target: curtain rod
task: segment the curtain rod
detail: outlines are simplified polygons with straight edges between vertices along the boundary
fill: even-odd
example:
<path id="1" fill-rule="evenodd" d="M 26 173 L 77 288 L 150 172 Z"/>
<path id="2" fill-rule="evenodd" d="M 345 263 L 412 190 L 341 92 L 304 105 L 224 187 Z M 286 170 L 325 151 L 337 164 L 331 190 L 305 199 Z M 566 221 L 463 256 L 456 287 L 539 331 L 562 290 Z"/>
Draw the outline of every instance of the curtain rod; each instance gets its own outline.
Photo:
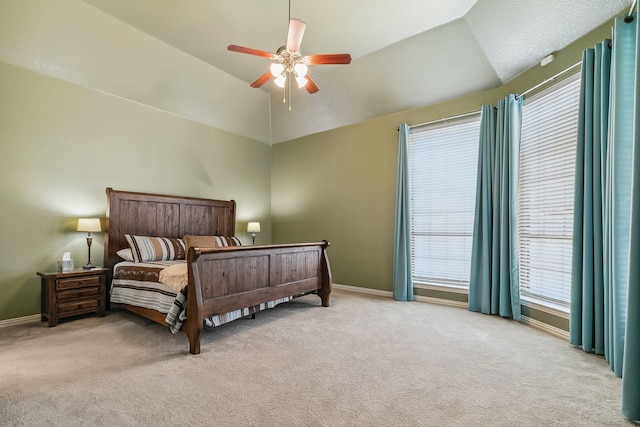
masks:
<path id="1" fill-rule="evenodd" d="M 478 110 L 478 111 L 466 113 L 454 116 L 438 119 L 432 121 L 410 125 L 409 124 L 409 128 L 411 128 L 423 126 L 442 122 L 466 117 L 474 115 L 480 114 L 480 110 Z M 396 129 L 399 130 L 399 127 Z"/>
<path id="2" fill-rule="evenodd" d="M 565 73 L 576 67 L 581 65 L 583 61 L 579 61 L 581 62 L 576 63 L 561 71 L 551 77 L 546 79 L 540 83 L 534 86 L 520 94 L 516 95 L 516 98 L 522 97 L 540 87 L 548 83 L 556 80 L 556 78 Z"/>
<path id="3" fill-rule="evenodd" d="M 540 83 L 520 94 L 516 97 L 521 97 L 527 94 L 543 85 L 555 80 L 556 78 L 574 68 L 582 64 L 582 61 L 572 65 Z M 480 114 L 480 110 L 471 112 L 449 117 L 439 119 L 427 122 L 410 125 L 409 124 L 409 128 L 411 128 L 423 126 L 442 122 L 466 117 L 478 114 Z M 399 132 L 399 127 L 397 129 Z M 634 2 L 638 0 L 634 0 Z"/>

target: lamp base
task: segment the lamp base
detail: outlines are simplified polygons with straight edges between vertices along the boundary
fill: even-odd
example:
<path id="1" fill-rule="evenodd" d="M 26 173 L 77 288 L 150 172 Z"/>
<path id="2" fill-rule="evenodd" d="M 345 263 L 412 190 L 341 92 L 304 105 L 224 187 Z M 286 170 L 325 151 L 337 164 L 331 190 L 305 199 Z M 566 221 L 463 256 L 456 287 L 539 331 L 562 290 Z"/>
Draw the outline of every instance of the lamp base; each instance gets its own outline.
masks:
<path id="1" fill-rule="evenodd" d="M 88 232 L 87 242 L 88 248 L 88 258 L 87 256 L 88 261 L 86 265 L 82 267 L 85 270 L 89 270 L 95 268 L 95 267 L 91 262 L 91 247 L 92 241 L 91 232 Z"/>

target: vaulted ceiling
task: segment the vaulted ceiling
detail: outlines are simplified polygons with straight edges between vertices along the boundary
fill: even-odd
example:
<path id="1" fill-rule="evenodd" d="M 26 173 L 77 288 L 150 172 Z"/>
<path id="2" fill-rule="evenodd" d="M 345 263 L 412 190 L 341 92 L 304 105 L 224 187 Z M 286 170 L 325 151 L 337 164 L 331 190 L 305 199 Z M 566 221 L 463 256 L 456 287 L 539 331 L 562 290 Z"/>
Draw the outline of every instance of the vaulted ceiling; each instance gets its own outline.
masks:
<path id="1" fill-rule="evenodd" d="M 400 0 L 332 0 L 314 1 L 286 0 L 61 0 L 50 2 L 25 1 L 34 7 L 0 5 L 0 25 L 6 26 L 0 46 L 0 60 L 117 96 L 159 108 L 184 117 L 265 142 L 279 142 L 405 110 L 421 107 L 503 84 L 538 63 L 546 55 L 560 49 L 629 7 L 632 0 Z M 310 74 L 321 89 L 314 96 L 298 88 L 292 92 L 291 111 L 282 103 L 283 92 L 271 82 L 256 90 L 248 85 L 267 70 L 271 60 L 227 51 L 227 45 L 235 44 L 272 52 L 285 43 L 289 16 L 303 20 L 307 25 L 301 49 L 304 54 L 327 53 L 350 53 L 354 61 L 348 66 L 310 66 Z"/>

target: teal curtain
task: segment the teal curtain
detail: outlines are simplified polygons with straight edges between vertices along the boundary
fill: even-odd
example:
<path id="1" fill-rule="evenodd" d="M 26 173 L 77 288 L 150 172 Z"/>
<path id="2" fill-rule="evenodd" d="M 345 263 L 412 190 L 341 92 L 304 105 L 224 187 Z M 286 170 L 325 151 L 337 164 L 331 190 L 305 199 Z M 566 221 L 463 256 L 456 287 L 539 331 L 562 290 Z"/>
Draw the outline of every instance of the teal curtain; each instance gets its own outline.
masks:
<path id="1" fill-rule="evenodd" d="M 478 157 L 476 199 L 475 207 L 474 226 L 472 245 L 472 256 L 469 295 L 469 310 L 482 312 L 488 314 L 492 313 L 491 259 L 492 237 L 492 217 L 493 201 L 493 175 L 495 156 L 495 137 L 496 115 L 494 107 L 490 105 L 483 105 L 481 109 L 480 136 Z"/>
<path id="2" fill-rule="evenodd" d="M 414 301 L 412 276 L 411 253 L 410 193 L 409 178 L 409 128 L 408 124 L 402 124 L 399 128 L 398 162 L 397 175 L 396 202 L 394 247 L 393 266 L 393 298 L 401 301 Z"/>
<path id="3" fill-rule="evenodd" d="M 609 98 L 611 58 L 611 40 L 607 39 L 593 48 L 583 52 L 582 65 L 580 104 L 576 160 L 572 278 L 570 342 L 588 352 L 593 351 L 597 354 L 604 354 L 605 342 L 603 255 L 603 198 L 608 132 Z"/>
<path id="4" fill-rule="evenodd" d="M 622 375 L 622 369 L 628 288 L 630 207 L 634 112 L 635 78 L 635 20 L 628 24 L 622 16 L 616 20 L 614 28 L 611 73 L 610 122 L 605 171 L 604 230 L 604 265 L 605 315 L 609 322 L 604 326 L 610 331 L 605 340 L 605 357 L 618 377 Z"/>
<path id="5" fill-rule="evenodd" d="M 632 141 L 633 145 L 631 163 L 632 176 L 630 202 L 631 206 L 630 225 L 629 268 L 628 277 L 627 312 L 622 377 L 622 411 L 624 416 L 631 420 L 640 421 L 640 53 L 638 49 L 640 45 L 640 33 L 637 29 L 637 15 L 634 21 L 636 28 L 635 51 L 635 90 L 633 90 L 635 107 L 633 119 L 634 132 Z"/>
<path id="6" fill-rule="evenodd" d="M 637 210 L 632 213 L 632 204 L 640 203 L 640 186 L 632 184 L 640 163 L 633 164 L 638 150 L 634 150 L 640 129 L 636 127 L 637 80 L 637 48 L 636 19 L 616 18 L 612 40 L 607 40 L 583 53 L 583 62 L 580 116 L 577 150 L 572 276 L 572 296 L 570 322 L 570 342 L 588 351 L 603 354 L 614 372 L 622 378 L 622 412 L 630 420 L 640 420 L 640 343 L 638 338 L 640 322 L 636 313 L 640 309 L 638 264 L 640 256 L 637 237 L 634 241 L 630 235 L 639 232 L 640 223 Z"/>
<path id="7" fill-rule="evenodd" d="M 510 95 L 499 102 L 497 114 L 490 105 L 483 106 L 481 113 L 481 128 L 478 161 L 478 171 L 469 292 L 469 310 L 490 314 L 497 314 L 519 320 L 521 315 L 519 289 L 519 275 L 517 245 L 517 199 L 519 168 L 519 154 L 521 130 L 522 100 L 514 95 Z"/>

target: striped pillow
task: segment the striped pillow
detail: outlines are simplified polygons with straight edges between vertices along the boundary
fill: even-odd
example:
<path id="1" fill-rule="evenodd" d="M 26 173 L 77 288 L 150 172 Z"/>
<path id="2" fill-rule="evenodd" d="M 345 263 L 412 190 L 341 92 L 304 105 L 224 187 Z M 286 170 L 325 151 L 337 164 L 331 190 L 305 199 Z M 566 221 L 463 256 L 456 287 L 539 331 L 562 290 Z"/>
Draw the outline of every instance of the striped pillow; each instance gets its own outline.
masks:
<path id="1" fill-rule="evenodd" d="M 133 236 L 126 234 L 125 237 L 131 249 L 135 263 L 136 262 L 168 261 L 171 260 L 181 260 L 185 259 L 186 251 L 185 245 L 183 240 L 178 238 L 151 237 L 145 236 Z"/>
<path id="2" fill-rule="evenodd" d="M 191 247 L 208 248 L 224 247 L 233 246 L 241 246 L 241 242 L 237 237 L 233 236 L 206 236 L 186 235 L 183 237 L 187 250 Z"/>

